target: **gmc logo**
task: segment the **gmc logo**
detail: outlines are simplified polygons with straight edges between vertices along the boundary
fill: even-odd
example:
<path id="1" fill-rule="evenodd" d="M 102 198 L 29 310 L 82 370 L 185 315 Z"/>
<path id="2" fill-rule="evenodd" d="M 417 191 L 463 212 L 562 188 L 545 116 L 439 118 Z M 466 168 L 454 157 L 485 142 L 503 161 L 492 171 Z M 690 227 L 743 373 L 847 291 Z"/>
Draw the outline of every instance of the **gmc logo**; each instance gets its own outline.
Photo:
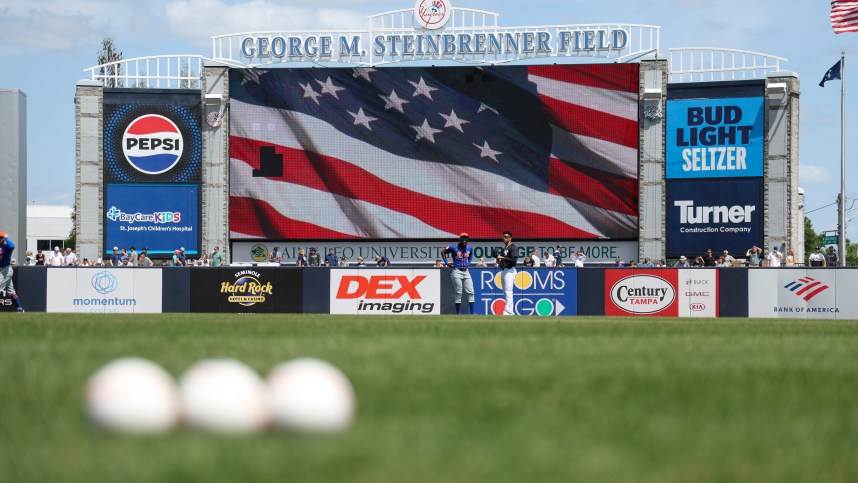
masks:
<path id="1" fill-rule="evenodd" d="M 411 279 L 403 275 L 382 275 L 374 276 L 346 275 L 341 278 L 336 297 L 340 299 L 398 299 L 404 296 L 414 299 L 422 299 L 417 287 L 427 276 L 422 275 Z"/>

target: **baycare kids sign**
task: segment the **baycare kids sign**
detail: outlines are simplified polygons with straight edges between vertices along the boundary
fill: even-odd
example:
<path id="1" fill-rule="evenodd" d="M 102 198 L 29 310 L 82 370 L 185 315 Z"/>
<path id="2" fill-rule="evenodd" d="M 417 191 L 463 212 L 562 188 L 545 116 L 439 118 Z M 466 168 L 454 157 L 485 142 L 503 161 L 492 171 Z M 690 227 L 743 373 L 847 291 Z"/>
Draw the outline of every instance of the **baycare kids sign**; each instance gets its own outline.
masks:
<path id="1" fill-rule="evenodd" d="M 667 133 L 666 147 L 667 163 L 666 174 L 669 179 L 690 178 L 763 177 L 764 101 L 762 97 L 746 98 L 697 99 L 687 100 L 671 100 L 667 102 Z"/>

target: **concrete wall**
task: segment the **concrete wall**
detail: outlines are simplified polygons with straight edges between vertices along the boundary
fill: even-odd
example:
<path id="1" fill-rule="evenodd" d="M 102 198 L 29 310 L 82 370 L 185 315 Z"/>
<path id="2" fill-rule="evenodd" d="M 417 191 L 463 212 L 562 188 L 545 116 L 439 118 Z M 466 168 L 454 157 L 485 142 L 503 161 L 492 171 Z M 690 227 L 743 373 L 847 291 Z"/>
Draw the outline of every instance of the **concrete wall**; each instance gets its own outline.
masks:
<path id="1" fill-rule="evenodd" d="M 665 257 L 666 204 L 665 165 L 666 158 L 665 145 L 665 119 L 668 67 L 666 60 L 641 61 L 640 82 L 640 104 L 639 193 L 639 259 L 649 258 L 657 262 Z"/>
<path id="2" fill-rule="evenodd" d="M 0 173 L 0 191 L 3 197 L 2 209 L 0 209 L 0 231 L 5 231 L 16 246 L 25 247 L 27 235 L 26 220 L 27 188 L 27 121 L 26 94 L 18 89 L 0 89 Z"/>
<path id="3" fill-rule="evenodd" d="M 214 246 L 219 246 L 227 263 L 231 258 L 229 240 L 229 114 L 229 85 L 228 68 L 220 66 L 205 66 L 203 75 L 204 83 L 203 87 L 204 97 L 202 128 L 203 142 L 203 160 L 201 208 L 202 213 L 201 226 L 202 236 L 200 248 L 210 254 Z M 215 116 L 219 116 L 220 124 L 214 123 Z"/>
<path id="4" fill-rule="evenodd" d="M 77 235 L 77 246 L 75 251 L 80 258 L 97 259 L 102 252 L 103 236 L 103 201 L 104 197 L 103 186 L 103 88 L 100 82 L 88 80 L 82 80 L 77 82 L 75 97 L 76 134 L 76 185 L 75 200 L 77 212 L 75 227 Z"/>

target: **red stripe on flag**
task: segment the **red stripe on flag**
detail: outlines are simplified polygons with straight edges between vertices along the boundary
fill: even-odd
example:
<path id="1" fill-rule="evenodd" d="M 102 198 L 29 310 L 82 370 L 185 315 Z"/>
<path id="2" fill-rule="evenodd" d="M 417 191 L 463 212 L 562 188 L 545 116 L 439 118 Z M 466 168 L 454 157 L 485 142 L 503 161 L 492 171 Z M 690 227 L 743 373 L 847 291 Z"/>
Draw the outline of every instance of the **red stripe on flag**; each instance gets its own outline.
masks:
<path id="1" fill-rule="evenodd" d="M 550 66 L 528 66 L 529 74 L 560 81 L 598 88 L 635 93 L 639 92 L 639 66 L 635 64 L 594 64 L 590 65 Z"/>
<path id="2" fill-rule="evenodd" d="M 832 28 L 836 34 L 847 32 L 853 32 L 858 31 L 858 2 L 846 0 L 833 0 L 831 4 L 830 20 L 832 25 Z"/>
<path id="3" fill-rule="evenodd" d="M 514 225 L 518 231 L 525 233 L 542 233 L 544 238 L 598 238 L 598 235 L 584 231 L 554 218 L 537 213 L 452 202 L 418 193 L 390 183 L 378 177 L 373 173 L 339 159 L 312 152 L 276 146 L 277 153 L 282 154 L 288 169 L 284 169 L 283 176 L 269 179 L 303 186 L 369 203 L 412 216 L 439 230 L 455 234 L 466 228 L 473 238 L 497 238 L 497 224 Z M 240 160 L 258 170 L 259 148 L 271 144 L 238 137 L 230 137 L 232 163 Z"/>
<path id="4" fill-rule="evenodd" d="M 574 199 L 605 209 L 634 216 L 638 215 L 638 180 L 614 175 L 592 168 L 581 166 L 574 166 L 553 157 L 550 160 L 549 171 L 550 193 Z"/>
<path id="5" fill-rule="evenodd" d="M 265 201 L 256 199 L 230 196 L 230 230 L 242 234 L 257 238 L 283 239 L 302 238 L 327 239 L 337 239 L 358 238 L 353 236 L 326 229 L 317 225 L 292 219 L 281 214 Z"/>
<path id="6" fill-rule="evenodd" d="M 634 149 L 638 148 L 639 138 L 638 125 L 637 121 L 627 119 L 599 111 L 558 100 L 544 95 L 540 95 L 545 111 L 551 116 L 557 125 L 569 132 L 622 145 Z"/>

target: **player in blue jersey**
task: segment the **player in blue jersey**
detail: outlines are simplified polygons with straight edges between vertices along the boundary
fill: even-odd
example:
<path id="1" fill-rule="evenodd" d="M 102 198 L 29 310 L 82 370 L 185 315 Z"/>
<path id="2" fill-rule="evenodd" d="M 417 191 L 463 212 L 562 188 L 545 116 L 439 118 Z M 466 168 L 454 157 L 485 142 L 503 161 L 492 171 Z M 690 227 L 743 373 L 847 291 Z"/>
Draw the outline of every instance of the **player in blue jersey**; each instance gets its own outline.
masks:
<path id="1" fill-rule="evenodd" d="M 441 254 L 444 261 L 448 266 L 453 268 L 451 278 L 453 282 L 455 290 L 455 305 L 457 314 L 461 314 L 461 306 L 463 289 L 468 299 L 468 313 L 474 315 L 474 288 L 472 279 L 469 272 L 469 267 L 471 263 L 473 254 L 472 247 L 468 244 L 469 238 L 468 233 L 461 233 L 459 242 L 451 245 L 443 249 Z M 447 263 L 447 254 L 451 255 L 451 261 Z"/>
<path id="2" fill-rule="evenodd" d="M 11 241 L 6 238 L 6 233 L 0 230 L 0 292 L 5 291 L 7 295 L 11 295 L 13 300 L 17 307 L 18 312 L 24 312 L 24 311 L 14 287 L 12 279 L 13 271 L 11 264 L 12 256 L 15 246 Z"/>

